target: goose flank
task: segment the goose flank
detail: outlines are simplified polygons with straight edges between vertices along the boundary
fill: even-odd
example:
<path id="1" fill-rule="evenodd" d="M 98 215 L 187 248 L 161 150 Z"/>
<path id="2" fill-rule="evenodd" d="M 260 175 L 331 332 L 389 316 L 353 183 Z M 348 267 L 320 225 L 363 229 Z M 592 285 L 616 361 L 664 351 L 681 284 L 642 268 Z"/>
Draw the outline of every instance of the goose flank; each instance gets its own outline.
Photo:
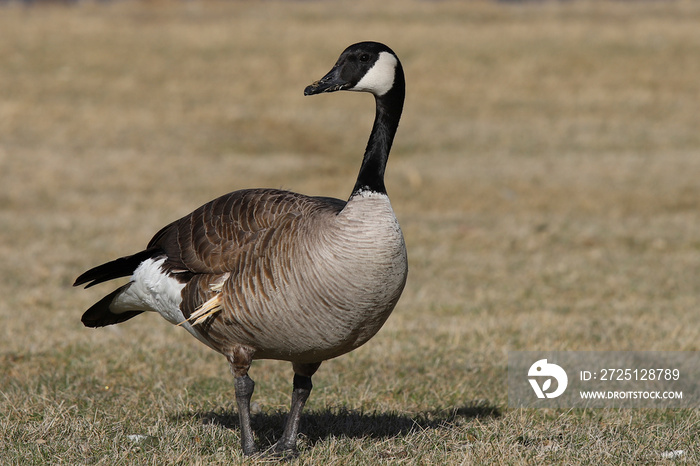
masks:
<path id="1" fill-rule="evenodd" d="M 141 252 L 100 265 L 79 276 L 73 284 L 89 287 L 120 277 L 131 277 L 129 282 L 102 298 L 85 312 L 81 321 L 90 328 L 121 323 L 147 311 L 157 312 L 227 358 L 232 372 L 241 429 L 241 445 L 246 456 L 258 452 L 250 422 L 250 402 L 255 383 L 247 374 L 254 359 L 274 359 L 291 361 L 294 372 L 291 408 L 281 437 L 272 449 L 275 453 L 294 456 L 301 412 L 312 388 L 311 378 L 323 361 L 345 354 L 368 341 L 378 332 L 394 308 L 404 288 L 408 271 L 405 242 L 385 189 L 384 172 L 403 107 L 405 88 L 403 69 L 393 50 L 378 42 L 360 42 L 345 49 L 329 73 L 305 89 L 305 96 L 343 90 L 373 93 L 376 106 L 375 119 L 355 185 L 347 201 L 324 197 L 313 197 L 277 189 L 245 189 L 223 195 L 161 229 Z"/>

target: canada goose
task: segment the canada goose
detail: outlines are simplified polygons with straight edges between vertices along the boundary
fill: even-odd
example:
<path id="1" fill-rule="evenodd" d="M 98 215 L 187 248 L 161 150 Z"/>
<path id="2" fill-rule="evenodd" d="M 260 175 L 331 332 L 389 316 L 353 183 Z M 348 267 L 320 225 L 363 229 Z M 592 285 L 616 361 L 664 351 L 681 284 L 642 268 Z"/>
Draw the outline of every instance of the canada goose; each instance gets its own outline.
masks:
<path id="1" fill-rule="evenodd" d="M 81 320 L 87 327 L 99 327 L 123 322 L 145 311 L 157 311 L 169 322 L 181 326 L 206 345 L 226 356 L 235 379 L 235 391 L 240 423 L 242 449 L 247 456 L 257 451 L 250 423 L 250 401 L 255 385 L 247 373 L 254 359 L 278 359 L 292 362 L 294 373 L 291 407 L 282 436 L 273 448 L 277 452 L 296 453 L 296 440 L 301 413 L 312 388 L 311 378 L 324 360 L 340 356 L 362 345 L 378 332 L 396 305 L 407 278 L 407 256 L 403 236 L 387 196 L 384 181 L 385 167 L 403 108 L 405 85 L 402 67 L 395 53 L 382 43 L 364 42 L 348 46 L 329 73 L 304 89 L 305 96 L 342 90 L 369 92 L 375 96 L 376 110 L 375 119 L 355 186 L 347 202 L 327 197 L 312 197 L 275 189 L 244 189 L 219 197 L 160 230 L 143 251 L 95 267 L 78 277 L 74 284 L 88 287 L 120 277 L 131 276 L 130 282 L 110 293 L 87 310 Z"/>

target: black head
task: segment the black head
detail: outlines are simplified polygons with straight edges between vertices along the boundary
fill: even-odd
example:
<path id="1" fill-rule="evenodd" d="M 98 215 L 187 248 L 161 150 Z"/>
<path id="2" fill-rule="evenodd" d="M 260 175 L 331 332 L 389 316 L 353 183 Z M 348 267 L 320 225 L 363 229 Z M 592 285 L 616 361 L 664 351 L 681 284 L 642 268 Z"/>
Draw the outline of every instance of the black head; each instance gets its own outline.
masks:
<path id="1" fill-rule="evenodd" d="M 362 42 L 350 46 L 341 54 L 334 67 L 321 79 L 306 87 L 304 94 L 308 95 L 345 90 L 369 92 L 380 98 L 394 87 L 398 73 L 403 78 L 401 65 L 396 55 L 390 48 L 383 44 L 375 42 Z"/>

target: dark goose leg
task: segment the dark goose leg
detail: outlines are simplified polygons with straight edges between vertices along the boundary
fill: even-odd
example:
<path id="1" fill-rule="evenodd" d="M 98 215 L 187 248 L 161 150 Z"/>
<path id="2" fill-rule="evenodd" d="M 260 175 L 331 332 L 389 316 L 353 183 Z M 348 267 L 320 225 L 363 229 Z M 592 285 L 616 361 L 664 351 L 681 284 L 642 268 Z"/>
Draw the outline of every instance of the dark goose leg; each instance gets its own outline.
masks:
<path id="1" fill-rule="evenodd" d="M 286 421 L 283 434 L 274 447 L 275 452 L 285 452 L 296 453 L 296 443 L 301 415 L 302 411 L 311 391 L 312 387 L 311 377 L 316 371 L 321 363 L 315 364 L 294 364 L 294 369 L 295 373 L 293 381 L 293 388 L 291 406 L 289 414 Z"/>
<path id="2" fill-rule="evenodd" d="M 227 357 L 230 365 L 231 371 L 235 377 L 234 381 L 235 393 L 238 410 L 241 435 L 241 446 L 245 455 L 254 455 L 258 450 L 256 446 L 251 425 L 250 410 L 250 403 L 252 395 L 254 391 L 255 383 L 247 374 L 251 364 L 254 351 L 244 347 L 236 347 Z"/>
<path id="3" fill-rule="evenodd" d="M 235 378 L 235 388 L 236 400 L 238 408 L 240 429 L 241 429 L 241 445 L 245 455 L 252 455 L 258 451 L 255 443 L 251 426 L 250 411 L 250 402 L 254 389 L 255 383 L 247 374 L 243 376 Z"/>

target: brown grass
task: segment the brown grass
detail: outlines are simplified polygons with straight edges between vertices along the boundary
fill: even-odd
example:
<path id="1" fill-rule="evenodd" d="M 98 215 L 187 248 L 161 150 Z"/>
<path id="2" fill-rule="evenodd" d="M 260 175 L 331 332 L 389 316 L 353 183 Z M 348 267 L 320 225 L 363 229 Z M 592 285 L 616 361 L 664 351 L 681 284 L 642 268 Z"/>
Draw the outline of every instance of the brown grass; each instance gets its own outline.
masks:
<path id="1" fill-rule="evenodd" d="M 0 7 L 0 456 L 6 464 L 212 464 L 241 461 L 231 379 L 224 360 L 155 315 L 110 328 L 88 331 L 80 323 L 81 312 L 108 289 L 83 291 L 71 288 L 73 278 L 90 266 L 141 249 L 159 227 L 224 192 L 245 187 L 268 186 L 344 198 L 350 192 L 373 115 L 371 97 L 348 94 L 303 98 L 302 88 L 325 73 L 346 44 L 367 39 L 385 41 L 400 54 L 408 77 L 408 101 L 387 174 L 387 185 L 408 243 L 411 273 L 404 296 L 383 331 L 363 348 L 321 367 L 302 427 L 300 464 L 656 463 L 664 451 L 685 450 L 683 461 L 699 461 L 700 414 L 698 410 L 521 411 L 507 409 L 505 377 L 507 350 L 699 350 L 700 200 L 700 5 L 694 2 L 543 2 L 520 4 L 469 2 L 124 2 Z M 250 373 L 257 382 L 255 428 L 262 445 L 276 441 L 289 400 L 291 369 L 284 363 L 259 361 Z M 132 433 L 149 436 L 138 444 L 128 439 Z"/>

